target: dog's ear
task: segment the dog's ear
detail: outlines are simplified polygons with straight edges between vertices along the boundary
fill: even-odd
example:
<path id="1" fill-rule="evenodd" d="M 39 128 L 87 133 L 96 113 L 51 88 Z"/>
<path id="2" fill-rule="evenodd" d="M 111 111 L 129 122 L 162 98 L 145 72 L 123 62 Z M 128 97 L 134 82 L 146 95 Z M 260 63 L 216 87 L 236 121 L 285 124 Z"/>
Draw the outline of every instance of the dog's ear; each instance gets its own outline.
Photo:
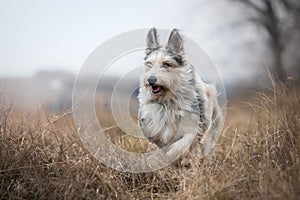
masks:
<path id="1" fill-rule="evenodd" d="M 159 42 L 158 41 L 158 37 L 156 28 L 151 28 L 153 29 L 150 29 L 147 35 L 146 46 L 147 44 L 146 49 L 146 54 L 148 55 L 152 52 L 160 48 Z"/>
<path id="2" fill-rule="evenodd" d="M 180 34 L 178 29 L 174 28 L 170 34 L 166 48 L 167 50 L 180 55 L 183 54 L 184 54 L 183 41 L 183 40 Z"/>

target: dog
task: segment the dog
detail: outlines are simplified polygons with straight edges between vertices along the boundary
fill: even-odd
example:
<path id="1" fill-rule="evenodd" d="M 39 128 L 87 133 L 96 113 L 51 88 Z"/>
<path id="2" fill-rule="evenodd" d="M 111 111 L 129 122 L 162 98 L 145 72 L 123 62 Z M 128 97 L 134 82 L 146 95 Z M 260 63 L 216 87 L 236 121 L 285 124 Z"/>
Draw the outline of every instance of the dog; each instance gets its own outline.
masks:
<path id="1" fill-rule="evenodd" d="M 143 134 L 150 142 L 161 148 L 165 159 L 169 161 L 178 159 L 181 155 L 189 149 L 192 150 L 197 147 L 201 158 L 205 157 L 213 150 L 220 135 L 223 122 L 223 115 L 217 100 L 217 91 L 214 85 L 205 83 L 201 78 L 195 67 L 187 60 L 183 45 L 183 38 L 178 29 L 173 29 L 169 36 L 167 44 L 163 46 L 159 44 L 157 31 L 156 28 L 151 28 L 147 34 L 143 74 L 140 79 L 140 85 L 138 98 L 139 106 L 138 120 Z"/>

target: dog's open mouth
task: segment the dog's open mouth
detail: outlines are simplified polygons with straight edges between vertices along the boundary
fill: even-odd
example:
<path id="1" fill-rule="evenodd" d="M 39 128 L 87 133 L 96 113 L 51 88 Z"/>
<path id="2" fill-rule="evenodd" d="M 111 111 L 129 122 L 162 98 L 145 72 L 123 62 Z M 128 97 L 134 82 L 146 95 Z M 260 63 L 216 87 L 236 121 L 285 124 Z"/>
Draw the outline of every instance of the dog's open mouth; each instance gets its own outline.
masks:
<path id="1" fill-rule="evenodd" d="M 151 87 L 150 85 L 151 91 L 151 93 L 155 95 L 156 94 L 158 94 L 164 90 L 164 87 L 160 85 L 152 85 Z"/>

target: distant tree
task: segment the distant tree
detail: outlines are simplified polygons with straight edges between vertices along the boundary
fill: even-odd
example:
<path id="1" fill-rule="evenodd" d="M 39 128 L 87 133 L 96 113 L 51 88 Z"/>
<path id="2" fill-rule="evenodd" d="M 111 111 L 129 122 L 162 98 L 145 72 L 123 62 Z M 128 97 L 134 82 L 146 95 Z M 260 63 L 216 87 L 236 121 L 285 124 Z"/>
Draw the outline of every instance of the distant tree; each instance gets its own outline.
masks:
<path id="1" fill-rule="evenodd" d="M 284 58 L 284 54 L 290 46 L 291 39 L 294 34 L 299 34 L 300 10 L 300 0 L 229 0 L 243 4 L 248 9 L 251 17 L 248 19 L 264 29 L 268 33 L 269 39 L 268 45 L 273 54 L 273 75 L 279 80 L 285 82 L 287 77 L 285 69 L 283 63 Z M 298 58 L 297 57 L 293 58 L 300 62 Z"/>

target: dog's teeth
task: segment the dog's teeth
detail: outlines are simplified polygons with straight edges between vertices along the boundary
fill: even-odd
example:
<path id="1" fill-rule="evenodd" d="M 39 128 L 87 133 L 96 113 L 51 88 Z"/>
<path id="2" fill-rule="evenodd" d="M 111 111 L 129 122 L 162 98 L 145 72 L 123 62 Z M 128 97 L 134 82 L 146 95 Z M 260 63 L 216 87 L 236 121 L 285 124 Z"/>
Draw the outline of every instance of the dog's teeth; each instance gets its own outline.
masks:
<path id="1" fill-rule="evenodd" d="M 160 92 L 161 91 L 161 87 L 159 86 L 153 86 L 151 87 L 152 91 L 151 90 L 152 94 L 156 94 Z"/>

